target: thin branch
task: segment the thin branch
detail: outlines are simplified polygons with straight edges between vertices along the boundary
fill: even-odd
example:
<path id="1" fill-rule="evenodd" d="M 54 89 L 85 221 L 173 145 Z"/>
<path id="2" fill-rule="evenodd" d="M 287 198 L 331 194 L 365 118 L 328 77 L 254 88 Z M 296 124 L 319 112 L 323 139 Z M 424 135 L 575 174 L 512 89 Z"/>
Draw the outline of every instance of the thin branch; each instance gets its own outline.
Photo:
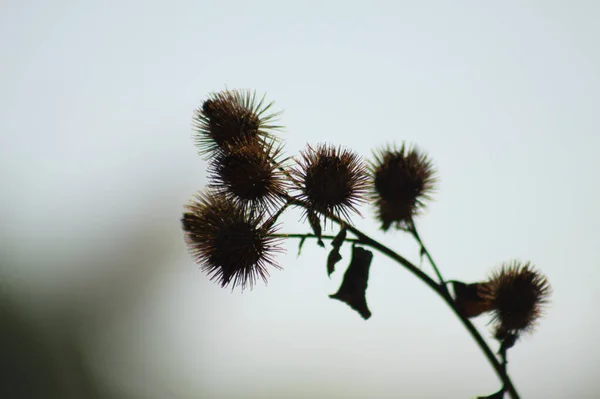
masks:
<path id="1" fill-rule="evenodd" d="M 410 225 L 408 230 L 418 243 L 421 248 L 421 253 L 425 255 L 435 272 L 441 284 L 447 292 L 446 283 L 439 270 L 431 255 L 421 239 L 415 224 L 413 220 L 411 220 Z"/>
<path id="2" fill-rule="evenodd" d="M 502 367 L 505 373 L 507 372 L 507 362 L 508 364 L 507 357 L 507 351 L 503 351 L 502 353 L 501 351 Z"/>
<path id="3" fill-rule="evenodd" d="M 273 234 L 269 235 L 272 237 L 281 238 L 297 238 L 301 239 L 312 238 L 318 239 L 318 237 L 314 234 L 308 233 L 306 234 Z M 343 242 L 356 242 L 358 243 L 363 242 L 359 239 L 349 238 L 345 238 Z M 333 239 L 337 236 L 329 235 L 321 235 L 322 240 L 323 239 Z"/>
<path id="4" fill-rule="evenodd" d="M 500 346 L 499 355 L 500 355 L 502 368 L 505 374 L 507 375 L 507 367 L 508 361 L 507 357 L 508 351 L 514 344 L 516 342 L 517 336 L 515 335 L 509 335 L 503 338 Z M 501 392 L 505 392 L 507 388 L 504 384 Z"/>

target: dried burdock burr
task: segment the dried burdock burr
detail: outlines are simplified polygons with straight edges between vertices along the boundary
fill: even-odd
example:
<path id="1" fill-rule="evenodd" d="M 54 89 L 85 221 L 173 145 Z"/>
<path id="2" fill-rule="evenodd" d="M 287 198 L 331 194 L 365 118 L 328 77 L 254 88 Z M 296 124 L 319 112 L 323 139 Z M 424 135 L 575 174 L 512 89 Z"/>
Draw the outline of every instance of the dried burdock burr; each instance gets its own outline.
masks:
<path id="1" fill-rule="evenodd" d="M 266 284 L 269 266 L 280 269 L 274 259 L 275 254 L 283 250 L 277 246 L 279 239 L 270 236 L 276 229 L 272 220 L 264 221 L 264 214 L 256 212 L 251 212 L 221 196 L 206 192 L 196 196 L 187 206 L 181 222 L 189 252 L 204 272 L 208 274 L 211 280 L 217 280 L 223 288 L 231 284 L 233 288 L 240 285 L 243 291 L 248 284 L 252 288 L 259 276 Z"/>
<path id="2" fill-rule="evenodd" d="M 331 145 L 325 144 L 319 144 L 314 148 L 309 145 L 301 154 L 297 168 L 293 170 L 293 178 L 300 191 L 298 198 L 306 202 L 309 210 L 323 214 L 329 213 L 338 217 L 349 218 L 351 212 L 359 213 L 357 207 L 367 200 L 369 185 L 368 170 L 361 157 L 352 151 Z"/>
<path id="3" fill-rule="evenodd" d="M 223 195 L 237 206 L 258 211 L 262 211 L 275 208 L 281 205 L 288 188 L 288 183 L 283 163 L 281 159 L 282 147 L 272 140 L 263 144 L 252 141 L 245 140 L 239 142 L 228 151 L 218 152 L 211 162 L 209 168 L 209 187 L 219 194 Z"/>
<path id="4" fill-rule="evenodd" d="M 275 124 L 279 113 L 269 113 L 273 103 L 265 103 L 265 98 L 257 99 L 255 92 L 240 90 L 226 90 L 218 93 L 212 93 L 209 97 L 194 113 L 193 119 L 194 139 L 201 155 L 209 159 L 218 151 L 227 151 L 239 141 L 253 141 L 260 142 L 272 137 L 271 132 L 282 127 Z"/>
<path id="5" fill-rule="evenodd" d="M 394 146 L 388 146 L 375 152 L 373 161 L 370 166 L 373 183 L 372 199 L 377 209 L 377 217 L 381 224 L 381 230 L 386 231 L 393 225 L 399 229 L 409 227 L 414 216 L 424 209 L 434 190 L 437 181 L 436 172 L 432 163 L 427 156 L 416 148 L 408 148 L 403 143 L 399 150 Z"/>
<path id="6" fill-rule="evenodd" d="M 516 334 L 533 331 L 537 321 L 543 313 L 543 307 L 548 303 L 551 292 L 551 288 L 546 277 L 534 269 L 530 262 L 511 261 L 503 264 L 501 268 L 493 273 L 488 283 L 489 289 L 489 298 L 492 304 L 492 318 L 497 334 L 505 335 L 509 333 Z"/>

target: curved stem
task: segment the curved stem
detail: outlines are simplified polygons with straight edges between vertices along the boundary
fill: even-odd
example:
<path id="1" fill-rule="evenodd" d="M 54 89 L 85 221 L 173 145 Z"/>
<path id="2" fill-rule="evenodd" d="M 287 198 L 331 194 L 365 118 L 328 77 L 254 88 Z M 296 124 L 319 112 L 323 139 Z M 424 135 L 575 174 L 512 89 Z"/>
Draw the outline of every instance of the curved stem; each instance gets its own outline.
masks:
<path id="1" fill-rule="evenodd" d="M 275 222 L 281 215 L 293 202 L 289 200 L 287 200 L 285 204 L 273 215 L 269 218 L 267 224 L 271 224 Z"/>
<path id="2" fill-rule="evenodd" d="M 427 249 L 422 241 L 418 232 L 415 224 L 413 220 L 410 221 L 409 231 L 421 247 L 421 254 L 425 255 L 427 258 L 438 278 L 441 285 L 443 285 L 445 290 L 448 291 L 446 286 L 445 281 L 431 255 Z"/>
<path id="3" fill-rule="evenodd" d="M 346 223 L 341 219 L 335 215 L 329 213 L 325 215 L 331 220 L 346 227 L 349 231 L 357 237 L 359 243 L 377 250 L 402 265 L 439 295 L 453 311 L 471 335 L 485 355 L 503 384 L 512 399 L 520 399 L 520 398 L 503 366 L 473 324 L 457 308 L 444 282 L 439 284 L 409 261 L 394 251 L 368 236 L 353 226 Z M 303 201 L 286 196 L 288 201 L 299 206 L 306 208 L 307 204 Z"/>

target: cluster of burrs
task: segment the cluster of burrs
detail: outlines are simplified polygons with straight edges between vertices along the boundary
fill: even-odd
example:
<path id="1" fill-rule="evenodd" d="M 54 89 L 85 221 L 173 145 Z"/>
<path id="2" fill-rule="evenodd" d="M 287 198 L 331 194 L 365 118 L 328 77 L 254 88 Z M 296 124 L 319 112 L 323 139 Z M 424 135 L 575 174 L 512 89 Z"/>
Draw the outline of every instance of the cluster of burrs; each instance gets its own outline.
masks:
<path id="1" fill-rule="evenodd" d="M 182 224 L 189 251 L 202 270 L 224 287 L 252 287 L 259 277 L 266 282 L 271 268 L 281 269 L 275 259 L 284 238 L 301 238 L 300 248 L 307 238 L 317 238 L 319 245 L 324 246 L 323 239 L 330 238 L 332 247 L 327 260 L 327 270 L 330 275 L 341 258 L 339 251 L 343 243 L 352 242 L 352 256 L 339 291 L 330 297 L 344 301 L 366 319 L 372 315 L 366 304 L 365 294 L 373 253 L 363 247 L 375 242 L 352 226 L 351 215 L 358 214 L 360 205 L 370 203 L 374 208 L 374 215 L 384 232 L 394 229 L 411 233 L 421 245 L 421 256 L 427 255 L 438 276 L 441 294 L 448 293 L 446 283 L 454 283 L 453 305 L 465 319 L 485 313 L 491 313 L 495 338 L 501 342 L 505 351 L 515 343 L 521 333 L 532 331 L 547 302 L 551 291 L 547 279 L 528 262 L 511 261 L 504 264 L 485 282 L 467 284 L 457 281 L 444 281 L 416 232 L 415 218 L 423 213 L 436 190 L 437 173 L 430 158 L 418 148 L 404 143 L 400 146 L 390 145 L 374 151 L 372 161 L 367 161 L 350 149 L 327 143 L 306 146 L 297 157 L 285 157 L 281 139 L 275 134 L 283 128 L 278 124 L 280 113 L 272 111 L 273 103 L 267 103 L 250 91 L 227 90 L 210 94 L 195 112 L 193 117 L 194 139 L 200 153 L 208 163 L 209 185 L 189 202 L 182 218 Z M 303 220 L 308 222 L 313 234 L 278 234 L 278 218 L 290 207 L 302 208 Z M 336 237 L 322 235 L 322 223 L 329 221 L 340 226 Z M 347 238 L 347 231 L 355 234 L 356 238 Z"/>

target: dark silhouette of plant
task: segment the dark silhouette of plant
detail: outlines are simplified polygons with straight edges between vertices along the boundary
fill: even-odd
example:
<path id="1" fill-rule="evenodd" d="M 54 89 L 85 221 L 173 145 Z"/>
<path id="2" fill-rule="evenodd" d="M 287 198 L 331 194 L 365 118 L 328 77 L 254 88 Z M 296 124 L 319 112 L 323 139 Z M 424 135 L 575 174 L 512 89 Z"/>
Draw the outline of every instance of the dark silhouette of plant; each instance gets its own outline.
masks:
<path id="1" fill-rule="evenodd" d="M 205 193 L 197 196 L 187 207 L 187 211 L 182 218 L 182 224 L 186 234 L 186 241 L 192 254 L 201 267 L 211 278 L 220 282 L 223 287 L 232 283 L 234 287 L 239 284 L 244 289 L 247 283 L 252 287 L 255 283 L 257 277 L 261 277 L 266 283 L 268 274 L 267 265 L 279 268 L 275 263 L 273 257 L 274 252 L 280 250 L 275 243 L 280 240 L 273 236 L 274 231 L 273 219 L 265 220 L 265 214 L 247 210 L 223 196 L 219 196 L 212 193 Z"/>
<path id="2" fill-rule="evenodd" d="M 306 150 L 302 152 L 301 158 L 297 163 L 299 168 L 293 169 L 292 180 L 300 192 L 297 197 L 308 205 L 307 212 L 318 214 L 325 216 L 331 214 L 337 217 L 342 216 L 348 220 L 350 211 L 358 212 L 356 207 L 361 203 L 366 202 L 366 196 L 369 185 L 369 180 L 366 168 L 359 156 L 351 151 L 325 144 L 319 144 L 315 149 L 308 145 Z"/>
<path id="3" fill-rule="evenodd" d="M 391 144 L 374 152 L 374 160 L 368 163 L 351 150 L 325 143 L 306 147 L 292 166 L 289 158 L 282 158 L 282 147 L 273 133 L 281 127 L 275 124 L 278 113 L 267 113 L 273 103 L 265 105 L 264 97 L 258 101 L 254 92 L 240 90 L 228 90 L 212 94 L 194 113 L 195 142 L 209 163 L 210 182 L 207 189 L 196 196 L 187 206 L 181 222 L 190 254 L 210 278 L 225 286 L 252 288 L 258 277 L 267 281 L 269 267 L 282 269 L 275 261 L 275 255 L 281 250 L 277 244 L 282 239 L 299 239 L 299 254 L 306 239 L 315 239 L 324 248 L 324 240 L 331 240 L 332 247 L 327 258 L 327 273 L 331 276 L 342 257 L 339 252 L 343 243 L 352 243 L 352 257 L 338 292 L 329 296 L 347 304 L 366 320 L 372 316 L 365 297 L 373 254 L 370 248 L 396 261 L 427 285 L 450 307 L 480 347 L 502 382 L 501 389 L 485 398 L 503 398 L 506 392 L 514 399 L 519 396 L 507 372 L 507 351 L 516 344 L 522 334 L 531 333 L 549 300 L 551 289 L 547 279 L 528 262 L 511 261 L 504 264 L 485 281 L 470 283 L 444 279 L 416 229 L 415 218 L 423 213 L 435 190 L 438 179 L 433 163 L 425 153 L 404 143 L 399 148 Z M 410 234 L 420 246 L 420 256 L 426 258 L 432 267 L 436 280 L 400 255 L 355 228 L 350 219 L 350 214 L 359 212 L 358 207 L 369 200 L 374 204 L 376 217 L 385 233 L 392 227 Z M 277 218 L 289 207 L 300 207 L 313 232 L 302 234 L 277 234 Z M 490 313 L 494 337 L 500 344 L 496 356 L 469 319 Z M 323 235 L 321 223 L 328 220 L 340 227 L 336 236 Z M 453 294 L 447 288 L 452 284 Z"/>
<path id="4" fill-rule="evenodd" d="M 376 152 L 375 159 L 371 164 L 371 173 L 374 188 L 372 198 L 375 202 L 377 210 L 377 217 L 382 224 L 381 229 L 386 232 L 393 224 L 396 229 L 401 229 L 411 226 L 413 219 L 420 211 L 425 209 L 427 201 L 431 200 L 431 194 L 435 188 L 435 184 L 437 180 L 435 171 L 432 163 L 425 154 L 421 153 L 415 148 L 409 149 L 403 144 L 399 150 L 394 147 L 387 147 Z"/>

